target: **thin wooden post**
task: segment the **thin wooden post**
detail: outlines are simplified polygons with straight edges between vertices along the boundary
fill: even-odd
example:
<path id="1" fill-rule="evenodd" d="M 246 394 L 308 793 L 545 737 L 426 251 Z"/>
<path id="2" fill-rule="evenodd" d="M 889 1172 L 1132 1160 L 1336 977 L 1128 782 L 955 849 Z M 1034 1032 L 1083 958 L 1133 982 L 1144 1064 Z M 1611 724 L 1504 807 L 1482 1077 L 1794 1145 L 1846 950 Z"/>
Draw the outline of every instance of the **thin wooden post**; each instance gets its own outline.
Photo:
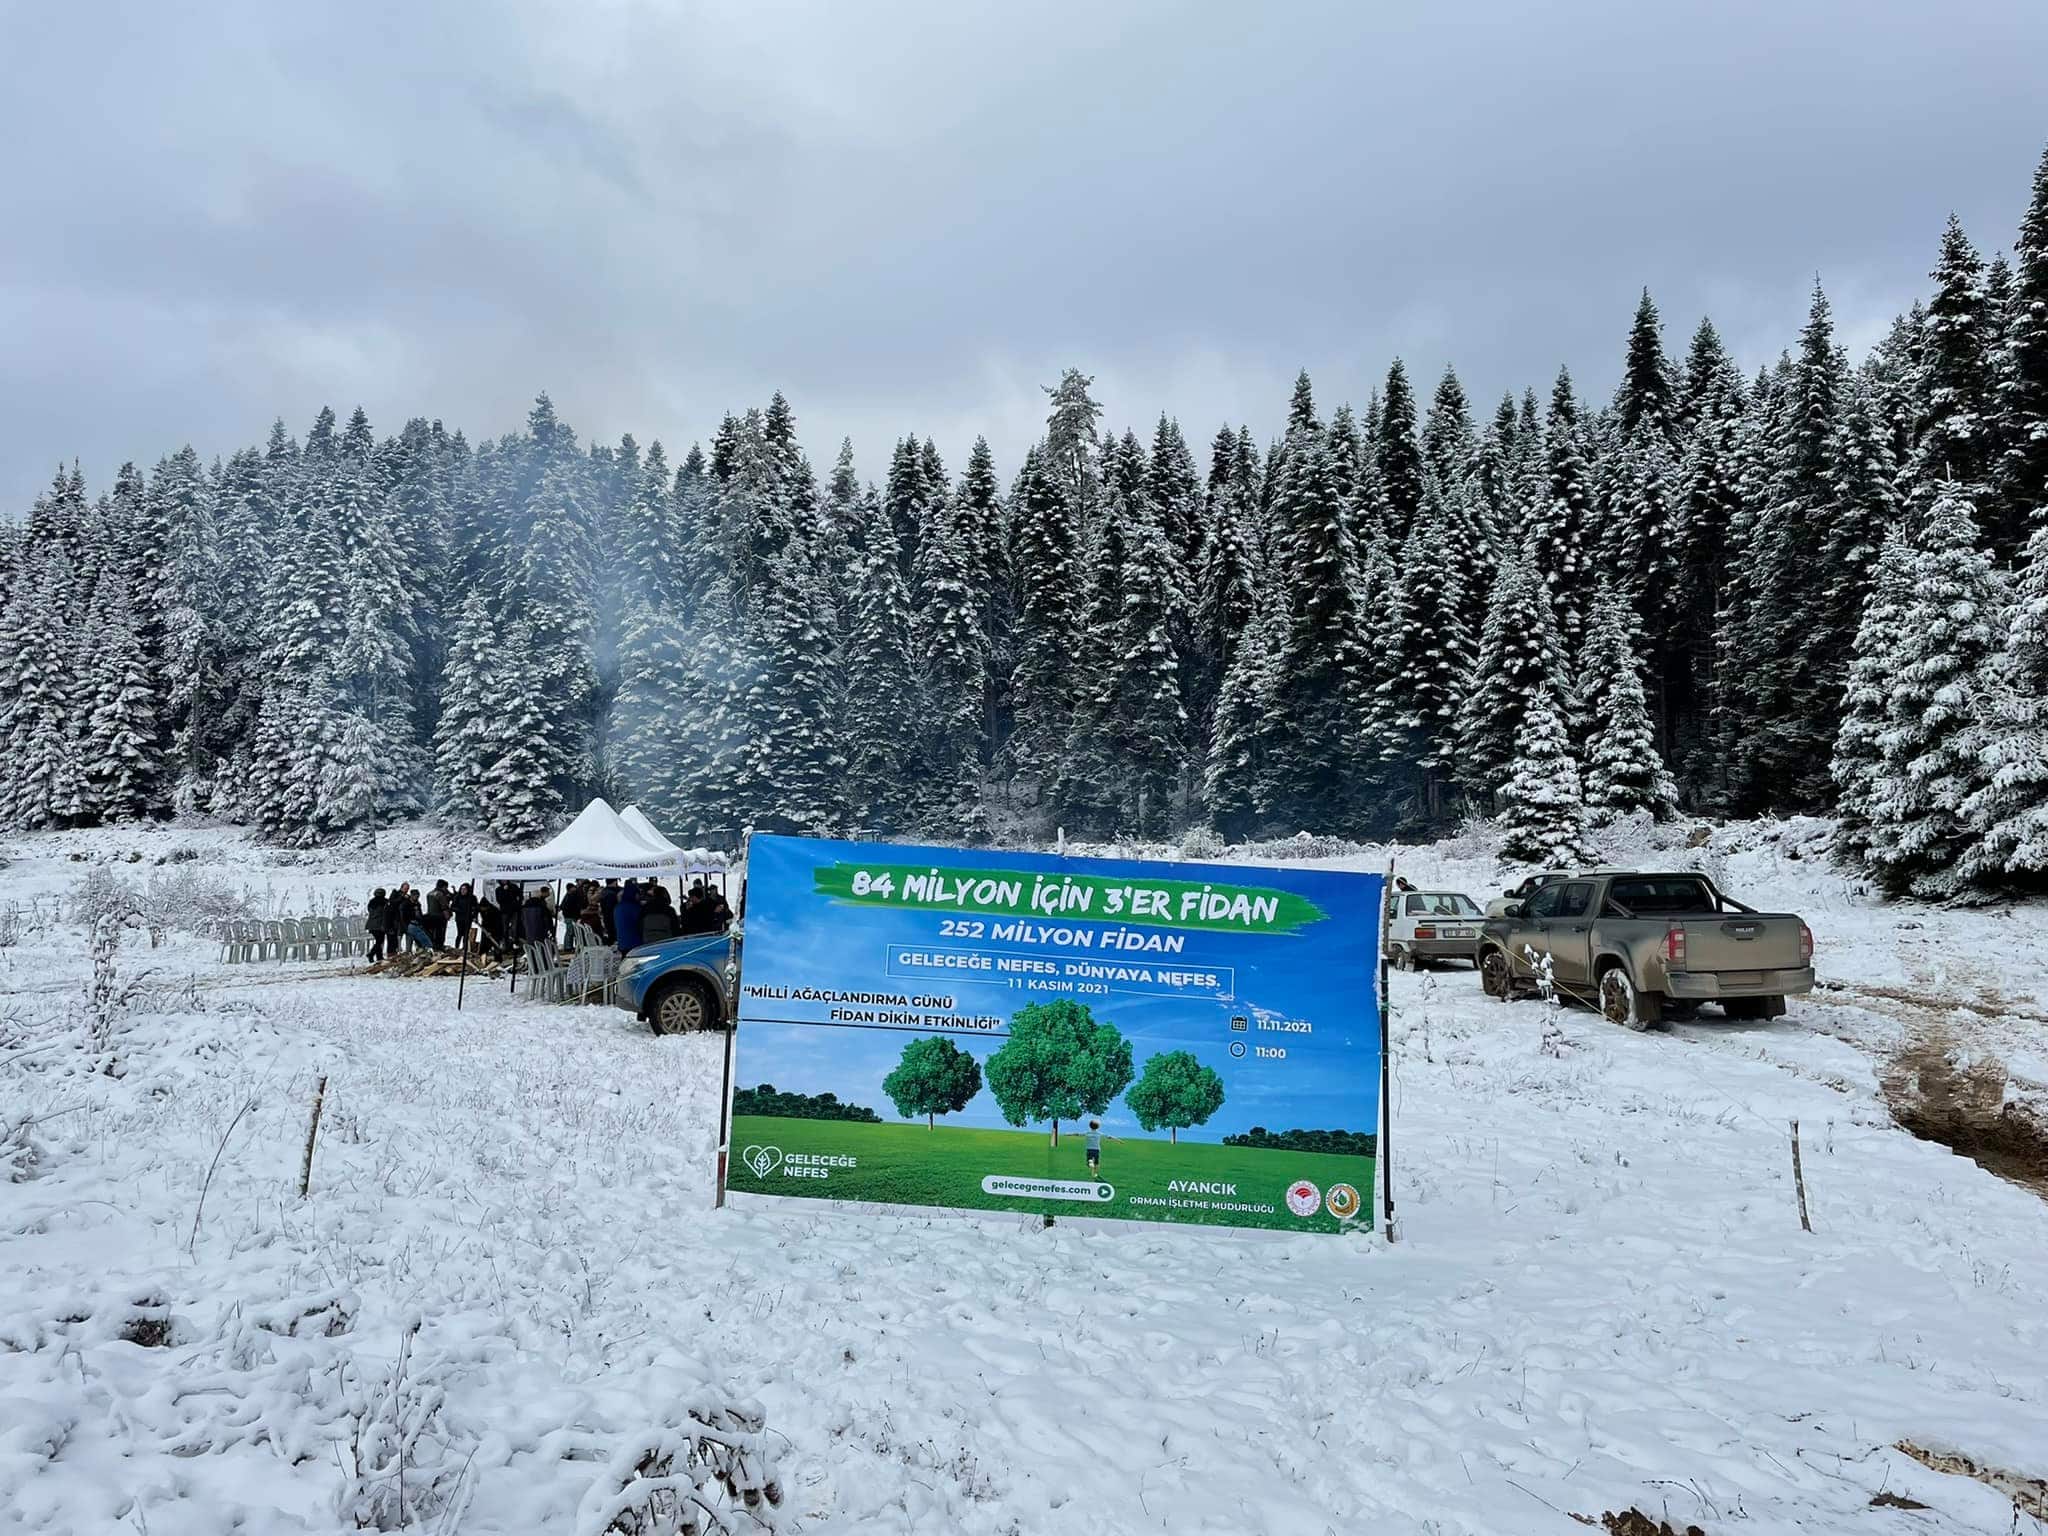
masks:
<path id="1" fill-rule="evenodd" d="M 1809 1217 L 1806 1193 L 1804 1183 L 1798 1120 L 1793 1118 L 1790 1122 L 1792 1161 L 1802 1230 L 1808 1233 L 1813 1231 Z"/>
<path id="2" fill-rule="evenodd" d="M 1375 1161 L 1380 1171 L 1386 1236 L 1389 1243 L 1399 1241 L 1392 1184 L 1392 1164 L 1389 1135 L 1392 1109 L 1390 1058 L 1389 975 L 1386 948 L 1388 902 L 1395 876 L 1395 861 L 1391 852 L 1383 884 L 1380 910 L 1373 916 L 1377 927 L 1378 993 L 1380 1036 L 1380 1108 Z"/>
<path id="3" fill-rule="evenodd" d="M 303 1155 L 301 1183 L 299 1194 L 301 1199 L 308 1198 L 311 1173 L 318 1127 L 322 1115 L 327 1077 L 324 1073 L 318 1080 L 309 1123 L 309 1128 Z"/>

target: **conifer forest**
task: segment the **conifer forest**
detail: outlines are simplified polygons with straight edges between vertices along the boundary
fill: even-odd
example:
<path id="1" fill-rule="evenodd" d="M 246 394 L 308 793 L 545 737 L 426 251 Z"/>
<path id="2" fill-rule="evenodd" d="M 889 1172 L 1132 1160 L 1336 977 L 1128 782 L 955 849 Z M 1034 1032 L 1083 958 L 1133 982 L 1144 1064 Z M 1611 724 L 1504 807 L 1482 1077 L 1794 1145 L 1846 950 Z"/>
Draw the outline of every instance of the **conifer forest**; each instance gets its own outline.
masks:
<path id="1" fill-rule="evenodd" d="M 542 394 L 519 433 L 488 440 L 421 418 L 382 438 L 363 412 L 319 417 L 212 463 L 187 446 L 96 487 L 67 462 L 21 520 L 0 525 L 0 709 L 13 769 L 0 783 L 0 823 L 23 830 L 202 812 L 302 845 L 435 814 L 504 844 L 536 838 L 594 793 L 641 805 L 678 840 L 728 840 L 741 829 L 899 834 L 973 843 L 1026 826 L 1098 837 L 1427 836 L 1475 816 L 1497 818 L 1507 857 L 1534 862 L 1581 857 L 1587 828 L 1628 816 L 1823 813 L 1838 817 L 1837 852 L 1889 894 L 1968 900 L 2048 887 L 2048 155 L 2017 231 L 1930 230 L 1928 286 L 1866 356 L 1846 351 L 1818 281 L 1805 324 L 1776 358 L 1737 360 L 1709 320 L 1669 332 L 1649 291 L 1616 325 L 1622 377 L 1610 400 L 1586 399 L 1567 370 L 1495 401 L 1471 398 L 1456 372 L 1414 379 L 1398 358 L 1364 402 L 1336 403 L 1299 376 L 1279 435 L 1140 415 L 1141 402 L 1099 401 L 1079 367 L 1049 386 L 1043 438 L 1010 465 L 980 441 L 953 466 L 915 430 L 881 464 L 804 448 L 796 405 L 779 395 L 705 426 L 700 441 L 585 443 Z"/>

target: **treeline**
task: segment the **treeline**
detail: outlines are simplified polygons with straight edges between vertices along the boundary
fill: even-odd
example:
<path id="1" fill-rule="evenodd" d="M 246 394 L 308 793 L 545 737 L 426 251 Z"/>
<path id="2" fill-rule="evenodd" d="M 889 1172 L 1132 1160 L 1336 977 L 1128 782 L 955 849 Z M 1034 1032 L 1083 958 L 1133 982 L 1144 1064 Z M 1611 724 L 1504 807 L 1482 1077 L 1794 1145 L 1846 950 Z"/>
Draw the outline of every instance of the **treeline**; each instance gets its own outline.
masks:
<path id="1" fill-rule="evenodd" d="M 1377 1138 L 1374 1134 L 1343 1130 L 1311 1130 L 1297 1129 L 1275 1132 L 1255 1126 L 1245 1133 L 1226 1135 L 1222 1143 L 1227 1146 L 1286 1151 L 1323 1153 L 1369 1157 L 1376 1156 Z"/>
<path id="2" fill-rule="evenodd" d="M 433 810 L 511 840 L 532 837 L 592 791 L 638 801 L 677 833 L 746 827 L 986 838 L 992 805 L 1095 834 L 1427 833 L 1472 812 L 1500 815 L 1510 858 L 1573 858 L 1588 822 L 1688 808 L 1731 814 L 1844 810 L 1846 849 L 1895 889 L 1942 895 L 2039 884 L 2047 865 L 2048 553 L 2048 157 L 2010 255 L 1985 262 L 1954 220 L 1940 240 L 1929 294 L 1861 361 L 1845 355 L 1819 287 L 1796 346 L 1746 377 L 1706 320 L 1674 359 L 1645 292 L 1611 402 L 1584 401 L 1568 376 L 1477 413 L 1451 370 L 1422 400 L 1398 359 L 1361 410 L 1322 410 L 1304 374 L 1275 441 L 1226 425 L 1199 456 L 1174 420 L 1115 434 L 1078 370 L 1051 387 L 1046 431 L 1005 481 L 985 441 L 951 474 L 930 439 L 903 438 L 877 484 L 843 447 L 827 472 L 813 469 L 786 399 L 731 417 L 673 465 L 659 443 L 583 446 L 542 396 L 522 433 L 479 445 L 426 420 L 380 442 L 361 412 L 204 466 L 189 448 L 91 498 L 73 467 L 0 542 L 8 599 L 0 637 L 0 705 L 16 760 L 0 787 L 0 817 L 25 828 L 203 809 L 303 842 Z"/>
<path id="3" fill-rule="evenodd" d="M 870 1123 L 881 1123 L 881 1117 L 872 1109 L 843 1103 L 830 1091 L 816 1095 L 807 1095 L 774 1089 L 773 1085 L 765 1083 L 752 1088 L 736 1088 L 733 1099 L 733 1114 L 740 1115 Z"/>

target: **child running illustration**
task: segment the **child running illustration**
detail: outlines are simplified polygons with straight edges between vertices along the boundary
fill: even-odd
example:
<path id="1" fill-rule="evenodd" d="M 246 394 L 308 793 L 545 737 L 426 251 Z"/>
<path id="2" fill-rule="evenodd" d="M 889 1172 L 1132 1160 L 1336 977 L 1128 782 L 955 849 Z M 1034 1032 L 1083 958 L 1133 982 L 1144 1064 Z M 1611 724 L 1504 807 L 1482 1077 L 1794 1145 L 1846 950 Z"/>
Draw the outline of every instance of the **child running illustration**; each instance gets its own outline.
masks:
<path id="1" fill-rule="evenodd" d="M 1091 1119 L 1088 1123 L 1085 1139 L 1085 1147 L 1087 1167 L 1091 1173 L 1098 1173 L 1100 1168 L 1101 1144 L 1106 1134 L 1111 1141 L 1122 1140 L 1102 1131 L 1100 1119 Z"/>

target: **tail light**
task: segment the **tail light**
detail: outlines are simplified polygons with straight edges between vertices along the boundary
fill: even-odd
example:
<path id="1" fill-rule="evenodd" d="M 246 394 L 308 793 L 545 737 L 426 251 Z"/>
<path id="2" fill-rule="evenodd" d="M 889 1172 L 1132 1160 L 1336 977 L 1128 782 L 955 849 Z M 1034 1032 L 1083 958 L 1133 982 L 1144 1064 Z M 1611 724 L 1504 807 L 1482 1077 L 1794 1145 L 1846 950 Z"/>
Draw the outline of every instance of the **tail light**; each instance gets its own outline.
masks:
<path id="1" fill-rule="evenodd" d="M 1436 929 L 1432 926 L 1427 927 L 1418 926 L 1415 931 L 1415 939 L 1420 940 L 1432 940 L 1436 938 Z"/>
<path id="2" fill-rule="evenodd" d="M 1687 934 L 1682 924 L 1671 923 L 1665 936 L 1664 949 L 1667 965 L 1673 967 L 1683 967 L 1687 959 Z"/>
<path id="3" fill-rule="evenodd" d="M 1810 965 L 1813 957 L 1814 949 L 1813 933 L 1803 920 L 1800 924 L 1800 951 L 1802 965 Z"/>

